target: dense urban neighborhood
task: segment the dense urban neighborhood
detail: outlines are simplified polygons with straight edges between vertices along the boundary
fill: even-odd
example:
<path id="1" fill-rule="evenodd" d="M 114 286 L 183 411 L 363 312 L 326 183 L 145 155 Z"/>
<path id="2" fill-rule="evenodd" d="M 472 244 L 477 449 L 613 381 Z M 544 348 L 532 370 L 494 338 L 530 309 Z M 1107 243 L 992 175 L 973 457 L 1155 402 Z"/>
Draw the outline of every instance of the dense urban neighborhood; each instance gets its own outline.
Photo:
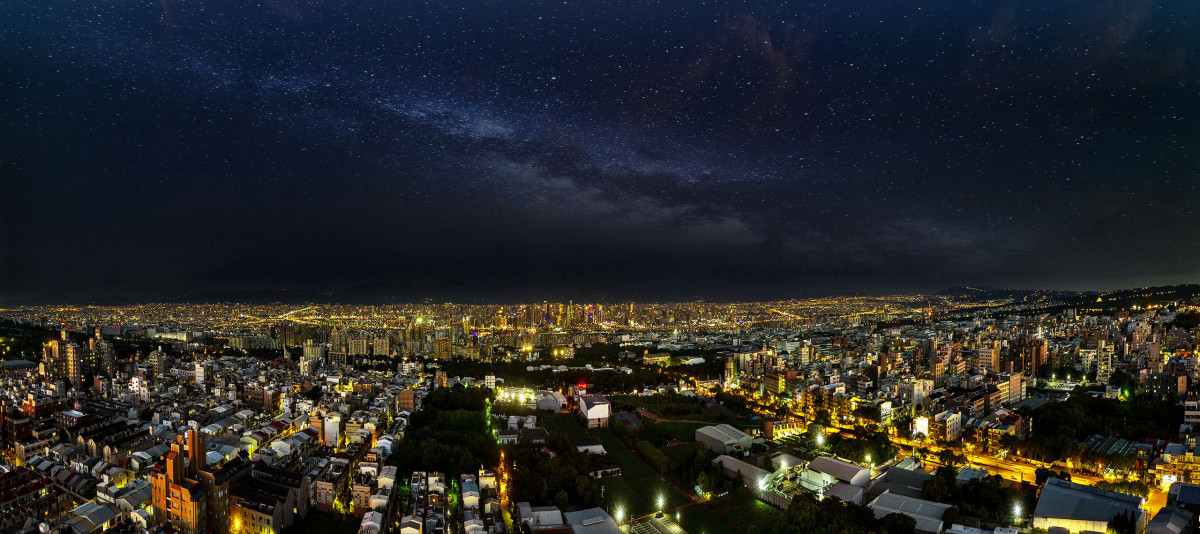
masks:
<path id="1" fill-rule="evenodd" d="M 1196 378 L 1200 307 L 1194 285 L 1098 293 L 984 291 L 966 288 L 937 295 L 837 298 L 758 303 L 456 305 L 434 304 L 363 307 L 317 304 L 172 304 L 22 307 L 0 311 L 0 446 L 0 531 L 11 533 L 171 532 L 222 533 L 359 532 L 363 534 L 573 533 L 876 532 L 933 533 L 1100 532 L 1174 534 L 1193 531 L 1200 506 L 1200 457 L 1195 453 L 1200 407 Z"/>

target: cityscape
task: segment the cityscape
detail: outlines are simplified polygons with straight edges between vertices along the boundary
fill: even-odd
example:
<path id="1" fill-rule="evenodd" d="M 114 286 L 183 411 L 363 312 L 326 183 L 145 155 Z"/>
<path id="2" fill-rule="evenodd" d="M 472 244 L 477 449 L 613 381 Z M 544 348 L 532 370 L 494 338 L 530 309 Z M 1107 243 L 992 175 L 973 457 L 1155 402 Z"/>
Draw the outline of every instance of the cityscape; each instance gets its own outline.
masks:
<path id="1" fill-rule="evenodd" d="M 900 0 L 258 0 L 0 1 L 0 534 L 1197 534 L 1200 523 L 1200 1 Z"/>
<path id="2" fill-rule="evenodd" d="M 856 531 L 893 532 L 1175 532 L 1194 525 L 1200 498 L 1200 457 L 1195 454 L 1200 398 L 1193 393 L 1200 331 L 1200 284 L 1098 292 L 954 289 L 936 294 L 820 298 L 770 302 L 591 303 L 547 302 L 514 305 L 420 304 L 378 306 L 166 303 L 120 306 L 37 306 L 0 309 L 2 463 L 0 528 L 6 532 L 363 533 L 680 533 Z"/>

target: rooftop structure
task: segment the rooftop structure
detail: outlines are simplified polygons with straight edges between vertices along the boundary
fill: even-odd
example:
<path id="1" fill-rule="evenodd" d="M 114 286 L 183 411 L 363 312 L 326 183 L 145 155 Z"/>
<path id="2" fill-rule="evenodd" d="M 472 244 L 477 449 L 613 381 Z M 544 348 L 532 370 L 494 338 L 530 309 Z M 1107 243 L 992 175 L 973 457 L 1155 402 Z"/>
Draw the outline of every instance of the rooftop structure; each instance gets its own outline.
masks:
<path id="1" fill-rule="evenodd" d="M 1121 514 L 1128 514 L 1133 520 L 1139 531 L 1144 529 L 1146 522 L 1145 512 L 1142 508 L 1143 498 L 1100 489 L 1054 478 L 1050 478 L 1042 488 L 1033 516 L 1033 528 L 1048 529 L 1055 527 L 1063 527 L 1073 532 L 1084 531 L 1106 532 L 1112 519 Z"/>
<path id="2" fill-rule="evenodd" d="M 878 519 L 892 513 L 900 513 L 912 517 L 916 522 L 916 532 L 923 534 L 939 534 L 943 528 L 943 523 L 942 519 L 946 511 L 953 506 L 922 499 L 884 492 L 868 504 Z"/>

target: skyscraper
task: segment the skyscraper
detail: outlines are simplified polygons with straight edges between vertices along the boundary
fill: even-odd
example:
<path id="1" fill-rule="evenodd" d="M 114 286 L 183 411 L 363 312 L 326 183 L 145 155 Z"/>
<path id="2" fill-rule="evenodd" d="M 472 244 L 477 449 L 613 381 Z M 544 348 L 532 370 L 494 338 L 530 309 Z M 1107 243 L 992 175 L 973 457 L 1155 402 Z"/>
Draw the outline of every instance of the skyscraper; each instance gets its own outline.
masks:
<path id="1" fill-rule="evenodd" d="M 433 357 L 438 360 L 448 360 L 452 358 L 452 343 L 450 339 L 440 338 L 433 341 L 434 346 Z"/>
<path id="2" fill-rule="evenodd" d="M 60 339 L 50 341 L 48 345 L 43 348 L 43 360 L 40 367 L 40 372 L 46 379 L 67 381 L 72 387 L 79 387 L 84 370 L 83 352 L 79 345 L 69 341 L 69 332 L 63 329 Z"/>
<path id="3" fill-rule="evenodd" d="M 1107 345 L 1107 340 L 1101 338 L 1097 343 L 1097 351 L 1096 355 L 1097 361 L 1097 369 L 1096 382 L 1103 384 L 1108 384 L 1110 380 L 1112 372 L 1112 351 Z"/>

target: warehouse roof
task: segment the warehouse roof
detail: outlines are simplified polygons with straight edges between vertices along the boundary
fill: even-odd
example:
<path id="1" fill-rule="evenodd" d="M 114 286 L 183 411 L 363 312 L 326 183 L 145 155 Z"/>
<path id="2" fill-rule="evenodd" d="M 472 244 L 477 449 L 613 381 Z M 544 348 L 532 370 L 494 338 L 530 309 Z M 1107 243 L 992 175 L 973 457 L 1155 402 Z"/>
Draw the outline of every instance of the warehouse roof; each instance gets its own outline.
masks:
<path id="1" fill-rule="evenodd" d="M 1042 490 L 1034 512 L 1034 517 L 1040 517 L 1089 521 L 1108 522 L 1116 515 L 1130 511 L 1136 517 L 1143 502 L 1142 498 L 1087 486 L 1058 479 L 1052 478 L 1047 481 Z"/>
<path id="2" fill-rule="evenodd" d="M 740 441 L 749 439 L 749 435 L 727 424 L 719 424 L 721 425 L 706 426 L 696 430 L 698 434 L 702 433 L 708 436 L 725 441 Z"/>

